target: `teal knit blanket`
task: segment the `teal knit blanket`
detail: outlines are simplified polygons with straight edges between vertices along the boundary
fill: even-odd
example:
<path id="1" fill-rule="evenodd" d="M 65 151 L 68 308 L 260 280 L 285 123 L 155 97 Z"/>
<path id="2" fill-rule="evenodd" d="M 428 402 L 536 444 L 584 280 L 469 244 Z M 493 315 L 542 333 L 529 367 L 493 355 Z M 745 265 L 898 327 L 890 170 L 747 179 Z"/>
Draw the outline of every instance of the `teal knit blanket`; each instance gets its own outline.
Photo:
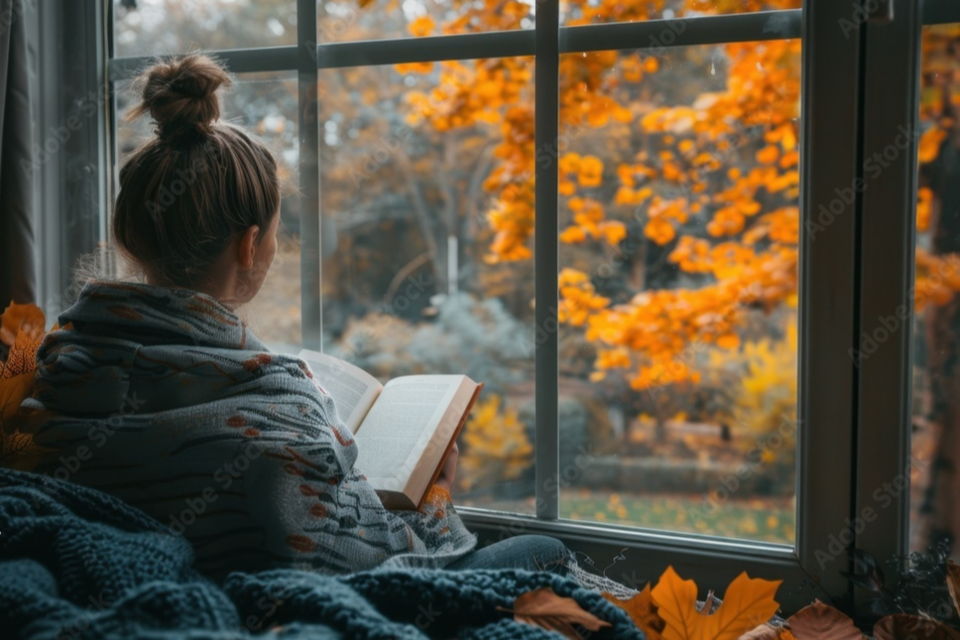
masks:
<path id="1" fill-rule="evenodd" d="M 516 621 L 496 607 L 510 608 L 517 596 L 539 587 L 550 587 L 561 596 L 573 598 L 585 609 L 613 625 L 595 633 L 583 633 L 583 638 L 644 640 L 643 633 L 630 622 L 625 613 L 571 579 L 552 574 L 511 570 L 460 572 L 436 569 L 382 569 L 333 577 L 294 569 L 277 569 L 256 573 L 230 573 L 220 585 L 193 569 L 193 551 L 186 540 L 146 514 L 103 492 L 29 473 L 0 468 L 0 628 L 5 638 L 58 639 L 195 639 L 240 640 L 245 638 L 326 639 L 391 639 L 458 638 L 462 640 L 516 640 L 560 638 L 558 634 Z"/>

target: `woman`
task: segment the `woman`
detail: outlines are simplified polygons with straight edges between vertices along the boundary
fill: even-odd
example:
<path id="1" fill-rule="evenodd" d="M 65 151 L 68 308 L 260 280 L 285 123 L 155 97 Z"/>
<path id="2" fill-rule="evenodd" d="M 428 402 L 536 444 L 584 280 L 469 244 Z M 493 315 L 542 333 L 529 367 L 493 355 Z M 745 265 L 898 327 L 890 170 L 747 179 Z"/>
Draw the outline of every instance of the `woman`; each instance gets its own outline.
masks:
<path id="1" fill-rule="evenodd" d="M 358 448 L 321 384 L 303 361 L 269 352 L 234 313 L 257 294 L 276 254 L 280 199 L 276 162 L 267 149 L 240 128 L 219 122 L 218 87 L 229 84 L 227 73 L 207 57 L 193 55 L 147 69 L 141 80 L 142 102 L 131 111 L 131 119 L 149 113 L 156 125 L 155 134 L 123 164 L 112 229 L 119 250 L 142 270 L 146 283 L 94 282 L 85 286 L 76 304 L 60 316 L 61 330 L 50 333 L 39 351 L 35 396 L 25 405 L 51 412 L 34 441 L 50 451 L 38 471 L 110 492 L 183 533 L 194 544 L 200 569 L 217 577 L 229 571 L 291 566 L 336 574 L 384 565 L 462 568 L 552 568 L 564 573 L 570 556 L 561 542 L 542 536 L 520 536 L 477 550 L 475 537 L 466 530 L 449 499 L 457 457 L 452 454 L 421 512 L 387 512 L 355 463 Z"/>

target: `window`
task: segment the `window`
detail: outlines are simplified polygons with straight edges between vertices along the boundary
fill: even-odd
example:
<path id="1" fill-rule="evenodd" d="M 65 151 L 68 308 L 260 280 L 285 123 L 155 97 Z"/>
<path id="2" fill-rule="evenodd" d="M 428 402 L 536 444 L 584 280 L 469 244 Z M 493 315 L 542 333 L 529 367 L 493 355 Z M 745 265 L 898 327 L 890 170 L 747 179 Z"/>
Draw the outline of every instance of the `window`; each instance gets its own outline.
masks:
<path id="1" fill-rule="evenodd" d="M 960 23 L 926 25 L 922 31 L 919 104 L 917 209 L 914 283 L 913 290 L 917 315 L 912 338 L 914 359 L 911 379 L 913 398 L 910 479 L 910 549 L 923 551 L 932 542 L 943 539 L 949 541 L 957 526 L 956 494 L 949 468 L 957 464 L 960 449 L 956 440 L 955 375 L 952 363 L 959 353 L 955 338 L 957 317 L 952 304 L 960 285 L 960 229 L 956 228 L 960 203 L 956 190 L 959 176 L 955 161 L 957 150 L 957 108 L 960 103 L 960 86 L 951 71 L 956 62 L 956 51 L 960 44 Z"/>
<path id="2" fill-rule="evenodd" d="M 102 5 L 111 24 L 101 52 L 112 97 L 96 158 L 115 169 L 148 125 L 123 123 L 129 81 L 156 54 L 182 53 L 199 45 L 214 51 L 237 77 L 223 117 L 258 131 L 280 158 L 284 182 L 282 250 L 262 296 L 246 312 L 252 327 L 278 349 L 323 348 L 386 378 L 418 371 L 464 371 L 489 385 L 463 437 L 457 498 L 466 521 L 487 540 L 526 531 L 557 535 L 606 575 L 639 588 L 670 563 L 702 584 L 725 584 L 739 572 L 787 581 L 780 595 L 786 610 L 798 608 L 820 594 L 855 595 L 843 576 L 852 547 L 886 558 L 925 545 L 924 487 L 949 486 L 908 465 L 911 442 L 916 460 L 927 460 L 952 432 L 950 405 L 941 401 L 952 374 L 940 358 L 952 337 L 951 281 L 931 282 L 931 268 L 952 263 L 949 228 L 953 87 L 945 80 L 960 14 L 945 2 L 928 1 L 922 16 L 911 1 L 893 0 L 895 20 L 867 22 L 852 7 L 820 0 L 713 1 L 537 2 L 243 0 L 196 3 L 189 0 L 112 0 Z M 917 292 L 929 290 L 938 304 L 919 305 L 917 318 L 865 359 L 862 338 L 911 297 L 916 263 Z M 874 182 L 866 161 L 897 139 L 897 125 L 918 132 L 920 174 L 914 146 L 907 145 Z M 867 507 L 877 512 L 869 527 L 859 525 Z M 917 92 L 923 23 L 923 83 Z M 891 85 L 908 100 L 890 99 Z"/>

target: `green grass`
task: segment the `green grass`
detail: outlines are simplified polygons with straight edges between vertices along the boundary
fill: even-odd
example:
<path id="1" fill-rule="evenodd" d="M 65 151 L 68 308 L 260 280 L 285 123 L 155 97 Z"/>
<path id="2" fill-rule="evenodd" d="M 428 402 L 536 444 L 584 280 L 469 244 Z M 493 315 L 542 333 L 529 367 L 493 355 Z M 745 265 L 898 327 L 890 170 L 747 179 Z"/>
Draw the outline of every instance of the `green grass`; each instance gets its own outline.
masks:
<path id="1" fill-rule="evenodd" d="M 728 500 L 713 508 L 700 497 L 689 495 L 651 495 L 573 490 L 562 491 L 560 505 L 560 517 L 573 520 L 601 522 L 663 530 L 697 533 L 725 537 L 790 544 L 795 540 L 795 511 L 791 500 L 782 498 L 758 498 L 743 500 Z M 478 499 L 463 503 L 478 507 L 524 513 L 533 513 L 533 500 L 495 501 Z"/>

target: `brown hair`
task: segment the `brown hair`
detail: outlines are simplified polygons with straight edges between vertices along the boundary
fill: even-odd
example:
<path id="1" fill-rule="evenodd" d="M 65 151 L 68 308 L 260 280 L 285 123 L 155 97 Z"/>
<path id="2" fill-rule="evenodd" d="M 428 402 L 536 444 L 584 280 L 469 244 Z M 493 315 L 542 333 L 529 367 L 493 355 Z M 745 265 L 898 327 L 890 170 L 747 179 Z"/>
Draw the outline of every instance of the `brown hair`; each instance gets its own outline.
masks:
<path id="1" fill-rule="evenodd" d="M 216 89 L 231 82 L 225 70 L 207 56 L 194 54 L 149 67 L 135 84 L 143 99 L 125 117 L 129 121 L 149 112 L 155 124 L 154 136 L 135 151 L 120 168 L 120 186 L 112 226 L 114 238 L 120 249 L 143 268 L 150 277 L 162 284 L 195 289 L 234 237 L 255 224 L 265 231 L 279 208 L 280 194 L 276 160 L 266 147 L 237 126 L 217 122 L 221 111 Z"/>

